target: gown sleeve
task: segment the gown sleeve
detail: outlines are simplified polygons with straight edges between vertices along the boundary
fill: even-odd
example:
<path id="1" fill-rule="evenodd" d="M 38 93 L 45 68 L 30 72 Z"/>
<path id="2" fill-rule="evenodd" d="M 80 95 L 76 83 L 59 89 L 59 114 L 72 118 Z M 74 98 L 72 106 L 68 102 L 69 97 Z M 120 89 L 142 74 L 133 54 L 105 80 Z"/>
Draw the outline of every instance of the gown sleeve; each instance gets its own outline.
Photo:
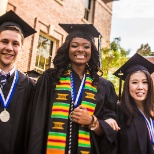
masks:
<path id="1" fill-rule="evenodd" d="M 30 128 L 29 135 L 28 150 L 27 154 L 41 154 L 45 153 L 46 149 L 47 138 L 48 120 L 50 119 L 49 116 L 50 116 L 49 114 L 51 107 L 50 102 L 51 86 L 51 82 L 49 78 L 48 72 L 44 72 L 38 80 L 37 84 L 36 84 L 34 96 L 32 103 L 32 107 L 30 115 Z"/>
<path id="2" fill-rule="evenodd" d="M 96 135 L 94 132 L 91 132 L 92 134 L 93 145 L 96 153 L 99 154 L 99 153 L 108 154 L 116 154 L 117 143 L 116 138 L 117 132 L 113 130 L 109 124 L 104 121 L 105 120 L 111 118 L 117 120 L 117 115 L 116 117 L 117 109 L 117 97 L 113 84 L 109 81 L 103 78 L 100 78 L 100 85 L 98 93 L 96 97 L 97 101 L 97 107 L 96 105 L 95 115 L 98 119 L 99 123 L 103 130 L 103 134 L 101 137 Z"/>

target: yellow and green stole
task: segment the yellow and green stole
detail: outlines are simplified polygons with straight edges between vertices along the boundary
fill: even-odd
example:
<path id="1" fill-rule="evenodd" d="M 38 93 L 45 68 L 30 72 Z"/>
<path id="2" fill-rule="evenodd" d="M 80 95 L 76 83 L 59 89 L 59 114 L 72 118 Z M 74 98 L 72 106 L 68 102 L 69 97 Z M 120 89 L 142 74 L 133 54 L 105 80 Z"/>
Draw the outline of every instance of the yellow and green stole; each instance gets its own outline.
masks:
<path id="1" fill-rule="evenodd" d="M 68 67 L 68 69 L 60 79 L 60 82 L 56 85 L 55 92 L 55 97 L 53 103 L 51 114 L 50 125 L 50 129 L 48 135 L 47 146 L 47 150 L 46 154 L 65 154 L 66 140 L 68 126 L 69 112 L 71 104 L 71 85 L 70 70 Z M 87 71 L 86 74 L 86 78 L 83 92 L 81 105 L 87 108 L 88 111 L 90 115 L 93 115 L 95 109 L 96 103 L 95 94 L 96 96 L 97 89 L 93 86 L 92 85 L 92 80 L 90 76 L 89 71 Z M 87 128 L 79 126 L 78 137 L 78 154 L 90 154 L 91 145 L 90 140 L 90 132 Z"/>

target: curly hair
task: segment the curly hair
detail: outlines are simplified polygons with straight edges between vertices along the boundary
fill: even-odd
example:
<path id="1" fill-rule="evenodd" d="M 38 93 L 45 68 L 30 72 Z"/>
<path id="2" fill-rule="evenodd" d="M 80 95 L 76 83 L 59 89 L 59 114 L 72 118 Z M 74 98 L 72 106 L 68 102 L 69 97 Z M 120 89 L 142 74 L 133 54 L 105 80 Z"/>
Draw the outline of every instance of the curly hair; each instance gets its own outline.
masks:
<path id="1" fill-rule="evenodd" d="M 122 96 L 120 104 L 121 111 L 123 112 L 124 116 L 123 122 L 128 126 L 130 125 L 133 119 L 136 115 L 137 111 L 138 110 L 136 105 L 132 97 L 130 96 L 129 91 L 129 83 L 130 77 L 134 72 L 127 75 L 124 85 Z M 149 118 L 153 118 L 152 114 L 151 116 L 151 111 L 153 111 L 154 113 L 154 95 L 153 97 L 154 91 L 153 82 L 151 77 L 149 73 L 149 72 L 143 70 L 140 72 L 143 72 L 146 76 L 148 84 L 148 91 L 146 99 L 144 105 L 144 112 L 145 112 L 144 114 Z"/>
<path id="2" fill-rule="evenodd" d="M 54 67 L 54 69 L 52 71 L 52 79 L 55 84 L 59 81 L 59 79 L 64 72 L 67 68 L 70 63 L 69 54 L 69 47 L 71 42 L 73 38 L 69 39 L 67 39 L 57 51 L 56 55 L 53 61 Z M 100 63 L 99 62 L 99 53 L 94 43 L 95 42 L 90 41 L 91 43 L 91 57 L 87 65 L 87 69 L 89 69 L 90 73 L 91 76 L 93 80 L 92 84 L 97 87 L 98 87 L 98 82 L 99 78 L 98 71 L 102 72 L 99 67 Z"/>

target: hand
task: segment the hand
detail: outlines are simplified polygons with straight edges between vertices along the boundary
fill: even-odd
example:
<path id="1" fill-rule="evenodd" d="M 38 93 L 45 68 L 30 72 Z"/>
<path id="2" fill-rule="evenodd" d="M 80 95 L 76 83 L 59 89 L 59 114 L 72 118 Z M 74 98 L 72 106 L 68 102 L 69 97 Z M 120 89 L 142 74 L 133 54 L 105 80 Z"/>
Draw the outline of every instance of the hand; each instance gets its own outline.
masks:
<path id="1" fill-rule="evenodd" d="M 88 114 L 88 112 L 86 108 L 80 105 L 81 106 L 79 106 L 73 110 L 73 112 L 71 114 L 72 121 L 82 125 L 86 125 L 90 124 L 92 120 L 92 116 Z"/>
<path id="2" fill-rule="evenodd" d="M 119 129 L 120 131 L 120 128 L 115 120 L 111 118 L 107 119 L 104 121 L 107 122 L 113 129 L 114 130 L 118 131 Z"/>

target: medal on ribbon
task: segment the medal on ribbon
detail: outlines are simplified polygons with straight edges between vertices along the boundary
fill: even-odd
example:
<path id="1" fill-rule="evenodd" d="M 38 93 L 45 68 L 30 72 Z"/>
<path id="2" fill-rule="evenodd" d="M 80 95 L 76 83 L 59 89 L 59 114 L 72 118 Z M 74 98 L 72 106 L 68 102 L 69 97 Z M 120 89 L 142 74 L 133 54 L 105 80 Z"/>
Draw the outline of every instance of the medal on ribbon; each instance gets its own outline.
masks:
<path id="1" fill-rule="evenodd" d="M 9 121 L 10 117 L 10 115 L 8 111 L 5 110 L 8 108 L 8 107 L 12 98 L 17 84 L 18 78 L 18 72 L 19 71 L 15 70 L 15 73 L 13 81 L 9 92 L 5 100 L 4 95 L 1 88 L 0 89 L 0 100 L 4 109 L 0 114 L 0 119 L 2 122 L 6 122 Z"/>
<path id="2" fill-rule="evenodd" d="M 0 114 L 0 118 L 2 122 L 6 122 L 10 119 L 10 115 L 8 111 L 7 112 L 5 108 L 4 111 L 3 110 Z"/>

